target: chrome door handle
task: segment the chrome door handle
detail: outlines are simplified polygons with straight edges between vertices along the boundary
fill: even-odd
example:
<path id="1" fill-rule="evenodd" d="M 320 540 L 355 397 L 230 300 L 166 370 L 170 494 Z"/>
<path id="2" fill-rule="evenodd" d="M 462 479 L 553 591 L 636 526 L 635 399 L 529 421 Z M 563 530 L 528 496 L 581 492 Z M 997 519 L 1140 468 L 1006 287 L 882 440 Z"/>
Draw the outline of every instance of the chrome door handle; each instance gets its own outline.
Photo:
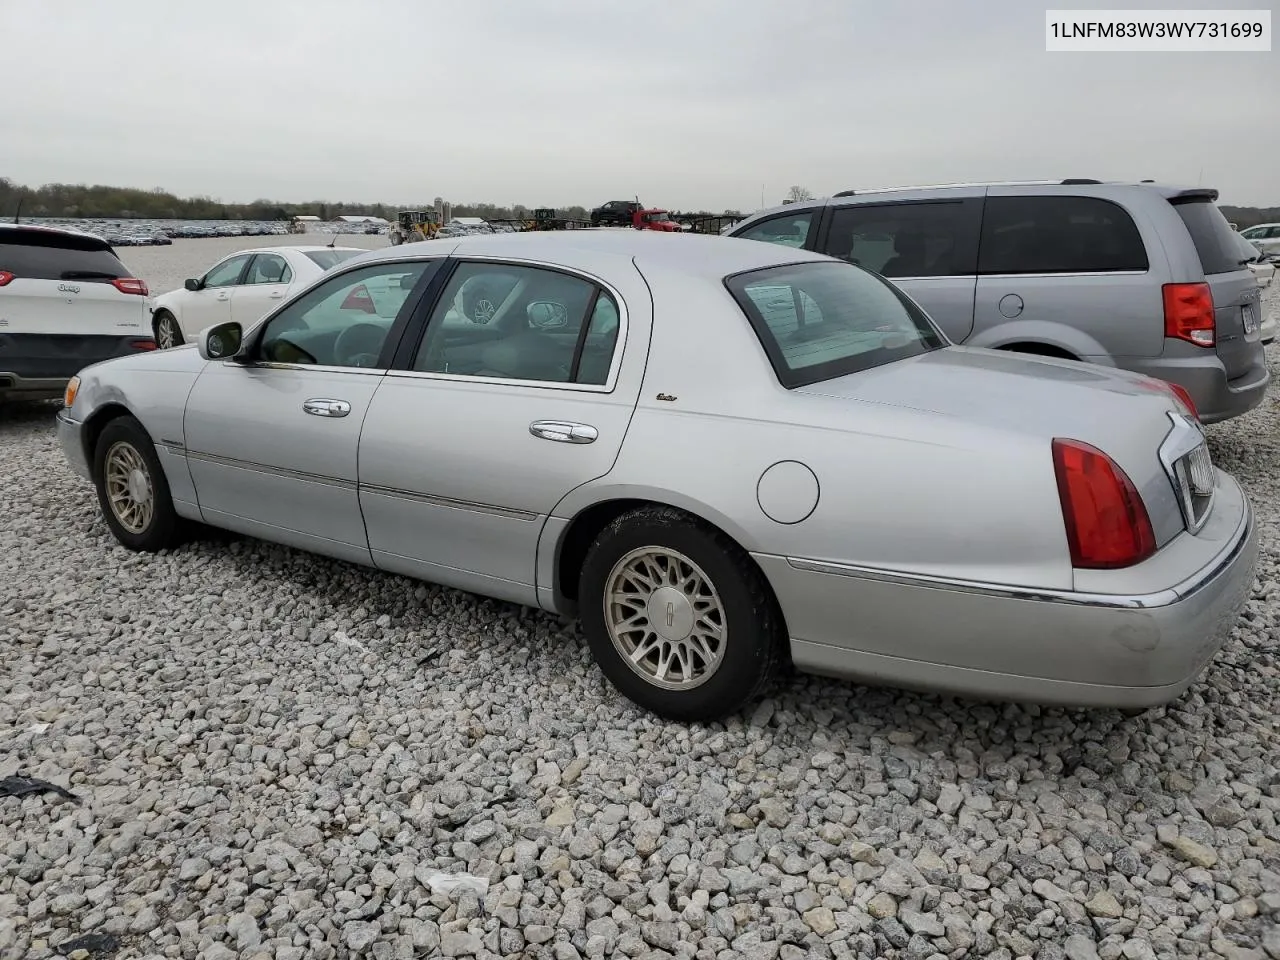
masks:
<path id="1" fill-rule="evenodd" d="M 590 443 L 598 439 L 598 432 L 596 428 L 586 424 L 562 421 L 548 420 L 531 422 L 529 429 L 532 435 L 539 438 L 553 441 L 580 444 Z"/>
<path id="2" fill-rule="evenodd" d="M 351 411 L 351 405 L 347 401 L 330 399 L 312 399 L 304 402 L 303 408 L 306 413 L 313 415 L 327 417 L 346 417 Z"/>

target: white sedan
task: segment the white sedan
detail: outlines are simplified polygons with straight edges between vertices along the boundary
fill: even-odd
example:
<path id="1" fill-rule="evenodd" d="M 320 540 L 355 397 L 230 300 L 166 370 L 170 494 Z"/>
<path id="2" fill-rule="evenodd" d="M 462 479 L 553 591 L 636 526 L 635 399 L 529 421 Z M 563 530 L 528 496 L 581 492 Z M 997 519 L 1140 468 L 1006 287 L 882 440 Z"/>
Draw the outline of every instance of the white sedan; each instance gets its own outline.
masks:
<path id="1" fill-rule="evenodd" d="M 156 297 L 152 305 L 152 325 L 157 345 L 162 349 L 182 345 L 208 326 L 231 321 L 250 326 L 293 293 L 308 285 L 326 270 L 364 251 L 359 248 L 316 246 L 280 246 L 237 251 L 218 262 L 201 277 L 186 280 L 184 287 Z"/>

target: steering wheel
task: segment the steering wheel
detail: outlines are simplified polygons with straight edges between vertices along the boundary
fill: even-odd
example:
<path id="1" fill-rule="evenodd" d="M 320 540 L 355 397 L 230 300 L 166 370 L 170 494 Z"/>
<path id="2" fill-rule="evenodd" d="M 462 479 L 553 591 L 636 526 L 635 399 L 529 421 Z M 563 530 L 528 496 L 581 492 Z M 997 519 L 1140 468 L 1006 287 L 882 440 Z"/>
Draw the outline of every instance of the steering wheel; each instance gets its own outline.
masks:
<path id="1" fill-rule="evenodd" d="M 343 330 L 336 338 L 333 349 L 335 361 L 338 365 L 357 367 L 371 367 L 376 365 L 386 336 L 386 331 L 382 326 L 370 323 L 357 323 Z"/>

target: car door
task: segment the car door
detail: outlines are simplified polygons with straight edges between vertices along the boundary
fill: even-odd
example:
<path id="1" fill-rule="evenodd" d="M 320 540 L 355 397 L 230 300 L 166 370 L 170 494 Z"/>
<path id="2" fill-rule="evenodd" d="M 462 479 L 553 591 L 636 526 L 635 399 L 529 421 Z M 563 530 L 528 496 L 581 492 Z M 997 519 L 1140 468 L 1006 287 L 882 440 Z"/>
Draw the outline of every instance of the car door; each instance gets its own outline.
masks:
<path id="1" fill-rule="evenodd" d="M 1148 241 L 1130 213 L 1113 200 L 1066 192 L 1029 194 L 1024 187 L 990 187 L 983 213 L 973 342 L 984 347 L 1017 342 L 1047 343 L 1082 359 L 1114 362 L 1113 358 L 1159 356 L 1165 348 L 1159 283 L 1152 283 L 1147 248 L 1162 250 L 1152 227 Z"/>
<path id="2" fill-rule="evenodd" d="M 973 328 L 978 237 L 983 203 L 978 196 L 953 195 L 934 199 L 905 199 L 886 202 L 852 200 L 831 206 L 817 250 L 845 260 L 888 278 L 916 301 L 954 343 L 964 343 Z"/>
<path id="3" fill-rule="evenodd" d="M 374 562 L 382 568 L 527 604 L 537 603 L 535 568 L 538 542 L 546 518 L 567 492 L 611 470 L 635 407 L 637 395 L 615 387 L 628 327 L 628 310 L 651 309 L 638 274 L 628 303 L 619 292 L 585 276 L 537 266 L 470 260 L 457 263 L 431 312 L 423 334 L 375 394 L 360 442 L 360 499 Z M 474 312 L 468 291 L 478 288 L 491 292 L 492 311 Z"/>
<path id="4" fill-rule="evenodd" d="M 272 310 L 287 296 L 294 271 L 282 255 L 274 253 L 257 253 L 251 260 L 240 285 L 231 290 L 231 318 L 246 328 L 255 323 Z"/>
<path id="5" fill-rule="evenodd" d="M 416 286 L 428 281 L 439 260 L 387 262 L 351 269 L 336 275 L 285 306 L 252 334 L 241 359 L 209 362 L 188 396 L 184 422 L 186 454 L 202 515 L 210 524 L 357 562 L 371 562 L 357 492 L 357 460 L 360 431 L 399 334 L 395 322 Z M 398 302 L 384 301 L 382 314 L 366 310 L 356 292 L 367 282 L 391 278 L 401 293 Z"/>
<path id="6" fill-rule="evenodd" d="M 231 306 L 232 296 L 235 289 L 241 282 L 247 266 L 252 258 L 252 254 L 237 254 L 216 264 L 200 279 L 198 289 L 186 291 L 182 304 L 179 323 L 185 338 L 192 339 L 204 328 L 232 320 Z"/>

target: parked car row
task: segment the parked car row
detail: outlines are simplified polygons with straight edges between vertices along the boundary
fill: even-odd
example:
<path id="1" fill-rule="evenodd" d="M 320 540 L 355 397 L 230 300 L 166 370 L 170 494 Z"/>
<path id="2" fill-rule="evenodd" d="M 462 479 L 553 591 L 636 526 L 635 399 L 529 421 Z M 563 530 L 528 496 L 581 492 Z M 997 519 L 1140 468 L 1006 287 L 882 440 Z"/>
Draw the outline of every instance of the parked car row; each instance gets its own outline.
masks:
<path id="1" fill-rule="evenodd" d="M 1110 365 L 960 346 L 924 310 L 923 274 L 950 253 L 926 230 L 922 250 L 890 228 L 924 211 L 857 211 L 856 229 L 815 204 L 804 228 L 848 244 L 841 259 L 786 244 L 642 231 L 525 232 L 409 244 L 353 255 L 291 288 L 258 321 L 235 318 L 235 293 L 197 284 L 227 318 L 201 331 L 192 345 L 90 365 L 69 382 L 57 431 L 70 468 L 94 484 L 107 527 L 131 551 L 171 548 L 193 521 L 579 618 L 598 667 L 626 697 L 668 718 L 707 720 L 741 709 L 762 691 L 783 662 L 823 674 L 993 698 L 1137 710 L 1179 697 L 1224 641 L 1252 588 L 1259 532 L 1240 484 L 1214 466 L 1191 398 L 1182 386 Z M 1153 191 L 1103 209 L 987 208 L 991 246 L 977 257 L 1028 283 L 982 296 L 1021 297 L 1043 324 L 1067 328 L 1069 315 L 1111 308 L 1126 323 L 1147 324 L 1148 283 L 1156 282 L 1156 337 L 1205 350 L 1225 368 L 1258 342 L 1237 313 L 1245 302 L 1236 248 L 1220 235 L 1212 202 Z M 849 261 L 917 257 L 894 281 Z M 1089 246 L 1072 232 L 1078 224 L 1113 228 L 1125 223 L 1123 244 L 1095 229 Z M 1068 250 L 1054 254 L 1038 233 L 1049 213 Z M 935 276 L 942 287 L 982 284 L 956 268 Z M 244 282 L 255 260 L 221 268 Z M 1081 273 L 1047 270 L 1056 255 Z M 1008 269 L 1031 256 L 1037 273 Z"/>

